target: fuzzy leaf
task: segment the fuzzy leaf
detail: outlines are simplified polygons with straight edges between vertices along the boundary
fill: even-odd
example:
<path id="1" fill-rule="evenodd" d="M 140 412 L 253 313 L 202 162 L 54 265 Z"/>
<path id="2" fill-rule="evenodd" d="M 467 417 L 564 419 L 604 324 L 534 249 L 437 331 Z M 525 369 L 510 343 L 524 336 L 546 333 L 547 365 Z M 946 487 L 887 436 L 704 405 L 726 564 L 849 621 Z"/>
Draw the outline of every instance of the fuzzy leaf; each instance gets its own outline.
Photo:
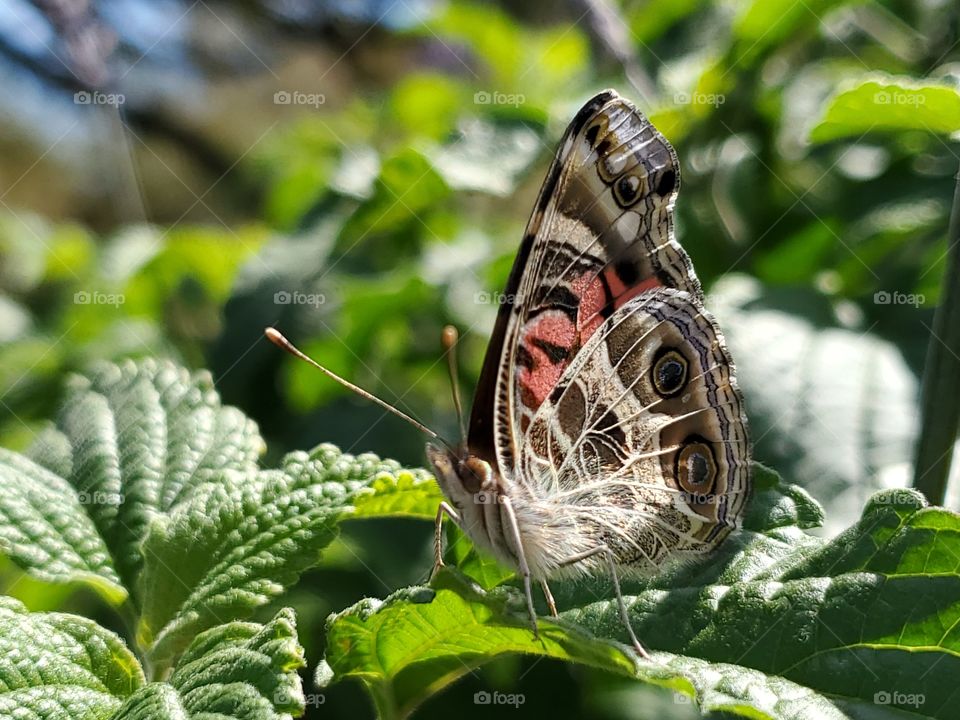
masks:
<path id="1" fill-rule="evenodd" d="M 625 580 L 623 585 L 633 626 L 657 662 L 639 664 L 636 677 L 696 697 L 701 708 L 746 717 L 784 719 L 861 717 L 878 709 L 911 712 L 913 717 L 950 718 L 951 677 L 960 671 L 956 626 L 960 620 L 960 516 L 940 508 L 928 508 L 918 493 L 902 490 L 875 494 L 858 523 L 830 543 L 803 532 L 823 518 L 819 508 L 802 489 L 783 485 L 771 470 L 754 465 L 755 494 L 742 531 L 734 535 L 706 561 L 669 570 L 648 581 Z M 426 587 L 398 592 L 381 605 L 366 601 L 328 620 L 327 663 L 317 676 L 324 681 L 357 676 L 369 687 L 382 714 L 404 717 L 424 696 L 501 653 L 553 654 L 552 643 L 583 637 L 584 632 L 619 643 L 628 640 L 607 580 L 556 583 L 554 591 L 561 614 L 557 622 L 542 620 L 544 644 L 536 643 L 526 627 L 521 592 L 511 585 L 486 592 L 452 569 Z M 484 626 L 483 643 L 478 643 L 476 626 Z M 606 662 L 607 670 L 624 671 L 616 663 Z"/>
<path id="2" fill-rule="evenodd" d="M 408 517 L 434 520 L 439 503 L 444 499 L 437 482 L 431 480 L 423 473 L 402 470 L 394 473 L 388 472 L 379 474 L 369 486 L 357 494 L 353 500 L 354 510 L 350 519 L 357 519 L 381 517 Z"/>
<path id="3" fill-rule="evenodd" d="M 282 720 L 304 713 L 304 699 L 298 669 L 305 665 L 302 648 L 298 645 L 294 615 L 290 609 L 284 609 L 266 625 L 236 622 L 218 626 L 197 636 L 185 652 L 168 682 L 148 684 L 130 698 L 116 714 L 113 720 L 187 720 L 191 718 L 231 718 L 235 720 Z"/>
<path id="4" fill-rule="evenodd" d="M 170 512 L 217 473 L 227 470 L 251 472 L 264 445 L 255 424 L 236 409 L 222 407 L 208 372 L 191 373 L 170 363 L 150 360 L 119 365 L 102 365 L 89 377 L 73 377 L 57 424 L 59 432 L 44 433 L 29 453 L 38 463 L 64 475 L 67 481 L 56 484 L 60 504 L 69 503 L 68 495 L 80 501 L 69 509 L 71 521 L 82 527 L 91 521 L 109 550 L 115 570 L 127 588 L 134 588 L 142 563 L 140 547 L 151 519 Z"/>
<path id="5" fill-rule="evenodd" d="M 487 594 L 456 571 L 445 569 L 436 575 L 430 587 L 413 587 L 402 590 L 381 603 L 367 599 L 327 620 L 327 662 L 318 671 L 318 684 L 323 684 L 332 677 L 355 677 L 361 679 L 376 699 L 381 717 L 405 716 L 431 691 L 459 677 L 490 658 L 509 651 L 577 661 L 632 676 L 636 664 L 623 647 L 594 639 L 574 628 L 550 622 L 540 623 L 540 641 L 535 640 L 522 610 L 507 607 L 517 601 L 516 593 Z"/>
<path id="6" fill-rule="evenodd" d="M 25 720 L 97 720 L 110 718 L 123 701 L 144 684 L 144 678 L 138 662 L 119 637 L 85 618 L 61 613 L 30 613 L 19 601 L 0 596 L 0 716 Z"/>
<path id="7" fill-rule="evenodd" d="M 170 516 L 156 519 L 142 548 L 146 559 L 141 595 L 145 598 L 137 639 L 159 665 L 168 664 L 196 633 L 225 620 L 241 617 L 278 596 L 287 587 L 293 584 L 304 570 L 317 562 L 321 550 L 335 538 L 339 521 L 355 513 L 354 502 L 362 515 L 391 512 L 405 514 L 436 492 L 424 486 L 436 486 L 426 473 L 410 473 L 391 461 L 382 461 L 372 455 L 350 456 L 324 444 L 310 453 L 296 452 L 286 457 L 281 470 L 244 474 L 226 472 L 200 490 Z M 408 494 L 414 499 L 410 504 L 402 499 Z"/>
<path id="8" fill-rule="evenodd" d="M 88 584 L 113 603 L 123 602 L 128 592 L 121 584 L 109 552 L 90 517 L 85 514 L 81 496 L 66 480 L 24 457 L 0 448 L 0 550 L 25 570 L 41 580 L 60 583 L 79 582 Z"/>

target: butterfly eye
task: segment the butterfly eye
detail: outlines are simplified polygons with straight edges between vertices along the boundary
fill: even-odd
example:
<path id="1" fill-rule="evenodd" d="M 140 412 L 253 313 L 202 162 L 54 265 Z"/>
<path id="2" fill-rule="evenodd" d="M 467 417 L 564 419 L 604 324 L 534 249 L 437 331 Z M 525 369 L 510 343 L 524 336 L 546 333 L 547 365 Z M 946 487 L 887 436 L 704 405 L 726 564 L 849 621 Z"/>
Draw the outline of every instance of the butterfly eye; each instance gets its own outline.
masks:
<path id="1" fill-rule="evenodd" d="M 708 493 L 713 490 L 717 472 L 717 468 L 712 449 L 701 437 L 687 440 L 678 453 L 676 461 L 676 476 L 681 488 L 687 492 L 701 494 Z"/>
<path id="2" fill-rule="evenodd" d="M 676 172 L 672 169 L 666 169 L 659 177 L 655 186 L 655 192 L 662 197 L 667 195 L 675 190 L 676 182 Z"/>
<path id="3" fill-rule="evenodd" d="M 459 464 L 458 469 L 458 475 L 465 490 L 469 493 L 478 493 L 490 472 L 490 467 L 488 463 L 476 457 L 471 456 Z"/>
<path id="4" fill-rule="evenodd" d="M 672 348 L 661 349 L 651 369 L 651 377 L 653 386 L 658 395 L 665 398 L 673 397 L 679 394 L 686 386 L 688 371 L 688 363 L 680 352 Z"/>

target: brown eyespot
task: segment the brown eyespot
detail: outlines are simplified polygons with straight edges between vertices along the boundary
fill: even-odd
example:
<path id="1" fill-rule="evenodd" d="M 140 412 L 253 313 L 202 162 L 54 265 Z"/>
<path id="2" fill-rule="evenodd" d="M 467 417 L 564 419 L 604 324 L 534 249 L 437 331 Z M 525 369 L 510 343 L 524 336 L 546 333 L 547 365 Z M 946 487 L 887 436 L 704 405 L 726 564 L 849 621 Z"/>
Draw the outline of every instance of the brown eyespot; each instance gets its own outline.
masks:
<path id="1" fill-rule="evenodd" d="M 651 378 L 654 389 L 662 398 L 676 397 L 685 387 L 688 380 L 688 363 L 684 356 L 674 348 L 661 348 L 656 356 L 651 369 Z"/>
<path id="2" fill-rule="evenodd" d="M 636 175 L 632 173 L 628 173 L 623 175 L 614 182 L 613 189 L 614 198 L 621 207 L 628 207 L 634 204 L 639 198 L 641 193 L 642 183 L 641 179 Z"/>
<path id="3" fill-rule="evenodd" d="M 675 471 L 677 480 L 682 489 L 689 493 L 700 495 L 711 493 L 714 489 L 717 473 L 717 466 L 711 444 L 703 438 L 698 436 L 689 436 L 677 453 Z"/>
<path id="4" fill-rule="evenodd" d="M 471 493 L 475 493 L 479 492 L 490 471 L 489 464 L 477 457 L 473 456 L 469 456 L 459 464 L 458 471 L 458 475 L 466 492 Z"/>

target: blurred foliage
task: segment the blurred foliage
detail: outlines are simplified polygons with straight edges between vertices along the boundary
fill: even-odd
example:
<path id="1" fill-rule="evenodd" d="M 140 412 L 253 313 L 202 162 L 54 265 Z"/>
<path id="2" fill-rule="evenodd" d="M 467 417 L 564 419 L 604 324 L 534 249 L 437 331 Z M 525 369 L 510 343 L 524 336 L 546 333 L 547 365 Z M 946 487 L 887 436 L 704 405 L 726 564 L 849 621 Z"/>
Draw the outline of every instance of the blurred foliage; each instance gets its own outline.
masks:
<path id="1" fill-rule="evenodd" d="M 64 399 L 63 376 L 98 359 L 156 356 L 211 370 L 221 396 L 257 420 L 274 458 L 328 440 L 349 451 L 372 450 L 411 465 L 423 464 L 421 436 L 263 341 L 262 327 L 275 324 L 322 363 L 454 438 L 457 430 L 438 336 L 445 322 L 461 327 L 460 381 L 470 394 L 521 232 L 559 135 L 584 98 L 610 85 L 638 103 L 675 145 L 683 168 L 676 226 L 731 340 L 760 457 L 815 493 L 838 528 L 853 521 L 873 489 L 907 482 L 915 437 L 916 391 L 946 258 L 945 231 L 958 164 L 960 12 L 954 3 L 910 0 L 858 3 L 831 0 L 625 0 L 621 3 L 308 2 L 99 2 L 91 5 L 118 40 L 104 59 L 125 99 L 119 107 L 74 102 L 95 72 L 70 72 L 71 60 L 36 6 L 19 0 L 0 11 L 4 106 L 0 169 L 0 447 L 25 449 Z M 294 592 L 305 645 L 322 636 L 324 614 L 423 580 L 430 562 L 428 530 L 393 520 L 354 524 L 336 552 Z M 690 716 L 672 702 L 645 715 L 622 685 L 579 672 L 543 711 L 597 718 Z M 529 666 L 484 669 L 480 684 L 547 696 L 572 670 Z M 366 700 L 343 683 L 327 689 L 324 714 L 356 717 Z M 4 569 L 4 590 L 45 611 L 52 597 Z M 483 711 L 448 693 L 431 701 L 430 712 L 477 716 Z M 95 608 L 97 600 L 78 592 L 61 602 Z M 23 22 L 47 42 L 30 44 Z"/>

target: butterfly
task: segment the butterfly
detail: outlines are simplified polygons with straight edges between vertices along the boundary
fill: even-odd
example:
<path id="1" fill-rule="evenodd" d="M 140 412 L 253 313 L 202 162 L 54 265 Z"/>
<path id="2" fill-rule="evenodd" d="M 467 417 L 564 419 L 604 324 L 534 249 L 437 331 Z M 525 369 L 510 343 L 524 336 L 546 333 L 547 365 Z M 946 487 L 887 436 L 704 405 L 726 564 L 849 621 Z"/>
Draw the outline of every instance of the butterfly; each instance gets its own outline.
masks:
<path id="1" fill-rule="evenodd" d="M 551 614 L 558 614 L 547 580 L 554 577 L 604 573 L 612 578 L 621 618 L 638 653 L 646 655 L 631 626 L 618 579 L 621 574 L 652 575 L 673 561 L 710 552 L 738 525 L 750 494 L 750 445 L 742 395 L 737 386 L 734 365 L 717 322 L 704 307 L 702 290 L 690 258 L 674 237 L 673 209 L 679 186 L 679 159 L 667 139 L 629 102 L 610 89 L 591 98 L 569 124 L 536 202 L 508 281 L 476 391 L 465 446 L 453 450 L 428 443 L 427 454 L 446 498 L 437 513 L 436 564 L 441 565 L 441 523 L 447 514 L 473 541 L 522 575 L 530 620 L 537 631 L 531 581 L 540 581 Z"/>
<path id="2" fill-rule="evenodd" d="M 611 89 L 591 98 L 570 122 L 541 189 L 510 274 L 478 382 L 465 441 L 456 448 L 415 419 L 327 370 L 300 352 L 271 327 L 266 335 L 342 384 L 400 416 L 443 444 L 428 443 L 425 450 L 446 499 L 437 510 L 435 529 L 435 570 L 442 566 L 442 522 L 448 516 L 477 545 L 520 574 L 533 633 L 538 629 L 531 584 L 540 582 L 550 614 L 558 615 L 548 579 L 600 574 L 612 579 L 621 619 L 637 653 L 648 656 L 633 630 L 618 578 L 656 574 L 675 561 L 707 554 L 738 526 L 750 494 L 750 445 L 743 399 L 736 382 L 734 365 L 715 318 L 705 309 L 703 293 L 690 258 L 674 237 L 673 209 L 679 186 L 679 163 L 673 147 L 642 113 Z M 456 336 L 446 335 L 448 349 Z"/>

